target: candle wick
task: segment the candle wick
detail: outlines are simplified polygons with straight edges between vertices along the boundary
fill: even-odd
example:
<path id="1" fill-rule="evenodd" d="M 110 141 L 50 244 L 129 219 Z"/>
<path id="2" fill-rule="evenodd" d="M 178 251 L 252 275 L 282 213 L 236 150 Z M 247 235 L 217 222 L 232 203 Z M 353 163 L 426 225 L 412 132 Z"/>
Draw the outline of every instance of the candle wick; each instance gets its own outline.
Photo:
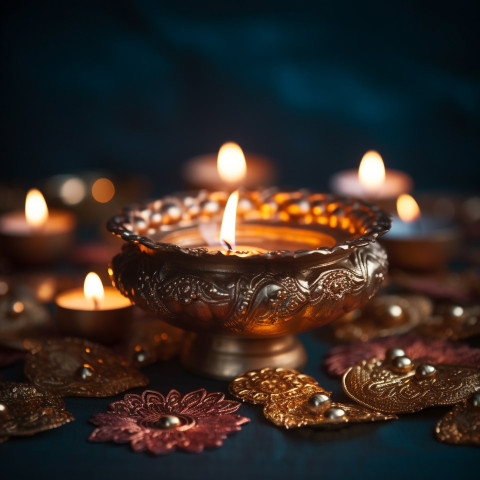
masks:
<path id="1" fill-rule="evenodd" d="M 232 251 L 233 249 L 231 244 L 227 241 L 223 239 L 220 241 L 226 246 L 229 251 Z"/>
<path id="2" fill-rule="evenodd" d="M 92 297 L 93 302 L 94 304 L 94 308 L 95 310 L 99 310 L 100 304 L 99 299 L 96 297 Z"/>

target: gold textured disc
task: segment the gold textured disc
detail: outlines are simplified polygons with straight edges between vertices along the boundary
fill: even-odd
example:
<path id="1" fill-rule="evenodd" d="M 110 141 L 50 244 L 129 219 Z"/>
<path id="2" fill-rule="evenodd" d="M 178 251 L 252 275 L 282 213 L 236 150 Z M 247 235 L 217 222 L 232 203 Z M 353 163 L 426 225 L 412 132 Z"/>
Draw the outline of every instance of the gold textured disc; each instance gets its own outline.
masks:
<path id="1" fill-rule="evenodd" d="M 27 383 L 7 382 L 0 382 L 0 439 L 4 441 L 10 436 L 28 436 L 43 431 L 55 428 L 74 420 L 72 414 L 66 410 L 65 403 L 62 398 L 50 392 L 40 390 L 35 386 Z"/>
<path id="2" fill-rule="evenodd" d="M 359 405 L 330 402 L 314 410 L 309 404 L 310 393 L 304 392 L 297 396 L 281 398 L 265 405 L 263 412 L 266 418 L 278 426 L 288 428 L 297 428 L 305 426 L 318 428 L 329 429 L 344 427 L 349 424 L 390 420 L 398 418 L 395 415 L 382 413 Z"/>
<path id="3" fill-rule="evenodd" d="M 480 406 L 476 406 L 472 403 L 472 399 L 468 399 L 458 404 L 437 423 L 436 428 L 436 435 L 439 440 L 446 443 L 468 445 L 480 446 Z"/>
<path id="4" fill-rule="evenodd" d="M 434 365 L 426 364 L 420 361 L 411 362 L 408 369 L 402 369 L 392 363 L 396 360 L 407 359 L 409 357 L 400 357 L 391 362 L 378 360 L 374 358 L 352 367 L 344 374 L 342 382 L 345 393 L 355 401 L 372 409 L 388 413 L 402 413 L 415 412 L 431 406 L 442 405 L 452 405 L 471 395 L 475 390 L 480 388 L 480 370 L 476 368 L 441 364 Z M 433 367 L 434 373 L 426 365 Z"/>
<path id="5" fill-rule="evenodd" d="M 294 369 L 276 368 L 264 368 L 260 370 L 255 370 L 247 372 L 236 378 L 230 383 L 229 390 L 231 394 L 245 402 L 256 404 L 263 404 L 267 403 L 276 396 L 281 395 L 295 396 L 300 390 L 306 387 L 314 387 L 312 391 L 320 391 L 324 392 L 323 388 L 317 386 L 318 382 L 312 377 L 302 374 Z"/>
<path id="6" fill-rule="evenodd" d="M 108 397 L 132 388 L 148 385 L 148 379 L 122 357 L 105 347 L 83 339 L 68 338 L 64 339 L 51 339 L 41 344 L 25 357 L 25 374 L 35 385 L 63 396 Z"/>

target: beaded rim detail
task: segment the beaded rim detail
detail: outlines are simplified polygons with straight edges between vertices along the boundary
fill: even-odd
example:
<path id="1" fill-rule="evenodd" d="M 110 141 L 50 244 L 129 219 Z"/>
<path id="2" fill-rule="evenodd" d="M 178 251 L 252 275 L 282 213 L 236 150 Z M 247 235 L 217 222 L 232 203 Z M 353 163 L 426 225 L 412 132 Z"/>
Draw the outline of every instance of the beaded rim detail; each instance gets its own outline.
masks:
<path id="1" fill-rule="evenodd" d="M 376 205 L 361 200 L 330 194 L 309 192 L 304 190 L 292 192 L 280 191 L 275 189 L 240 192 L 240 202 L 247 206 L 243 213 L 269 210 L 266 218 L 279 221 L 283 220 L 286 224 L 300 224 L 308 216 L 316 223 L 332 228 L 341 228 L 343 222 L 349 226 L 348 239 L 331 247 L 321 247 L 316 249 L 291 251 L 279 250 L 255 254 L 242 259 L 246 260 L 260 258 L 281 258 L 286 257 L 297 258 L 313 254 L 330 255 L 340 252 L 346 252 L 375 242 L 377 238 L 388 232 L 391 226 L 391 217 Z M 141 245 L 156 252 L 175 252 L 194 257 L 213 256 L 220 255 L 225 258 L 239 258 L 236 254 L 243 253 L 235 251 L 228 257 L 221 251 L 210 251 L 205 248 L 183 247 L 175 244 L 152 240 L 150 230 L 166 228 L 165 232 L 173 232 L 175 226 L 197 226 L 200 215 L 214 217 L 222 211 L 229 195 L 225 192 L 211 192 L 201 190 L 196 192 L 186 192 L 168 196 L 148 203 L 132 205 L 125 208 L 107 222 L 107 230 L 125 241 Z"/>

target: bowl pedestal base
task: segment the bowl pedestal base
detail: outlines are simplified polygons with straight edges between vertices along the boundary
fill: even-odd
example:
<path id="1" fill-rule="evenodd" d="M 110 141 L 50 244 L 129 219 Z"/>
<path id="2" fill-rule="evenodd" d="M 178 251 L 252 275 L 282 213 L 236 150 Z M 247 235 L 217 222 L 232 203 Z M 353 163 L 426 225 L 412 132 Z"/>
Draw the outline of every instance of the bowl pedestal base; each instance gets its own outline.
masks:
<path id="1" fill-rule="evenodd" d="M 301 342 L 294 335 L 287 335 L 278 337 L 254 339 L 222 335 L 196 334 L 190 333 L 184 344 L 182 352 L 182 363 L 191 371 L 200 375 L 221 380 L 230 380 L 247 371 L 267 367 L 275 368 L 279 367 L 299 369 L 305 366 L 307 358 L 305 350 Z"/>

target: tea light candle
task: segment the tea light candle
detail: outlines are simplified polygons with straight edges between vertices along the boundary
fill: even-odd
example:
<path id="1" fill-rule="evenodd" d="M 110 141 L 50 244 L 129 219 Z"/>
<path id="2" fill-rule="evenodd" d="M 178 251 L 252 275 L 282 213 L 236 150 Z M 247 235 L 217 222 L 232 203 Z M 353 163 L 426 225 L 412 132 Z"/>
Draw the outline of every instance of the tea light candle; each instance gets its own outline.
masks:
<path id="1" fill-rule="evenodd" d="M 49 211 L 43 196 L 40 191 L 33 189 L 26 194 L 25 213 L 17 211 L 4 214 L 0 218 L 0 243 L 3 254 L 16 263 L 35 264 L 44 264 L 56 261 L 65 257 L 70 250 L 73 243 L 76 223 L 75 217 L 71 213 L 61 210 Z"/>
<path id="2" fill-rule="evenodd" d="M 229 187 L 232 190 L 241 186 L 249 189 L 256 188 L 260 185 L 265 186 L 273 185 L 275 178 L 275 169 L 273 163 L 266 157 L 256 154 L 244 154 L 239 146 L 231 141 L 223 145 L 217 154 L 207 154 L 194 157 L 186 162 L 182 169 L 182 177 L 188 188 L 197 189 L 221 190 Z M 222 169 L 217 167 L 226 157 L 230 157 L 228 167 L 222 170 L 226 173 L 221 173 Z"/>
<path id="3" fill-rule="evenodd" d="M 338 173 L 333 176 L 330 183 L 333 191 L 339 194 L 361 198 L 375 203 L 379 205 L 387 211 L 394 211 L 395 205 L 395 201 L 399 195 L 410 192 L 413 186 L 413 182 L 410 176 L 403 172 L 397 170 L 385 169 L 383 160 L 379 153 L 375 151 L 368 151 L 363 157 L 359 167 L 358 171 L 352 170 L 343 171 Z"/>
<path id="4" fill-rule="evenodd" d="M 132 314 L 132 305 L 129 299 L 123 296 L 114 287 L 103 287 L 100 278 L 95 273 L 91 272 L 86 277 L 83 289 L 79 288 L 66 291 L 58 295 L 55 300 L 56 306 L 56 317 L 58 326 L 66 334 L 78 336 L 105 343 L 113 343 L 122 339 L 128 329 Z"/>
<path id="5" fill-rule="evenodd" d="M 394 216 L 391 231 L 381 240 L 387 250 L 390 265 L 411 270 L 437 270 L 445 268 L 455 252 L 458 245 L 459 237 L 458 231 L 453 224 L 443 219 L 420 214 L 420 210 L 414 198 L 407 194 L 402 194 L 397 201 L 397 208 L 398 216 Z"/>

